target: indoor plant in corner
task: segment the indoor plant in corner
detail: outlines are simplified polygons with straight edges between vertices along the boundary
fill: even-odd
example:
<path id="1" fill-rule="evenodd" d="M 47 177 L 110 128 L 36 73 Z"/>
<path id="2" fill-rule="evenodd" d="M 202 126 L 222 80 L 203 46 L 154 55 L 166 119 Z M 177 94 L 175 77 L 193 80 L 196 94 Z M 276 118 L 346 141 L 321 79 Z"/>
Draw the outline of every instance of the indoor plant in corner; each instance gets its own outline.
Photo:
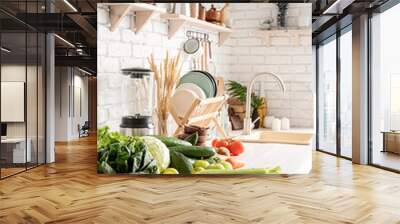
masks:
<path id="1" fill-rule="evenodd" d="M 231 98 L 233 98 L 234 99 L 230 101 L 238 101 L 241 103 L 241 107 L 243 107 L 243 113 L 245 107 L 246 95 L 247 87 L 243 85 L 238 82 L 231 80 L 229 80 L 227 84 L 227 90 Z M 254 123 L 255 127 L 255 128 L 259 128 L 261 123 L 261 121 L 260 123 L 261 118 L 259 114 L 261 109 L 266 106 L 265 105 L 264 98 L 258 96 L 254 93 L 252 93 L 251 99 L 252 117 L 252 122 L 257 121 Z"/>

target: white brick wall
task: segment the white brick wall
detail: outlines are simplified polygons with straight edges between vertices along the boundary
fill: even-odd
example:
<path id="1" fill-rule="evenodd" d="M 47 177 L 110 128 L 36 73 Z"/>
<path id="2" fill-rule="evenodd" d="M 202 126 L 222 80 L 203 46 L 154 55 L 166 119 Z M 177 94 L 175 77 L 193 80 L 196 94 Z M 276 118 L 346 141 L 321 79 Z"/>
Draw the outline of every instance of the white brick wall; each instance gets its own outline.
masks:
<path id="1" fill-rule="evenodd" d="M 231 38 L 232 53 L 236 57 L 236 61 L 232 61 L 231 72 L 224 78 L 240 81 L 247 85 L 255 73 L 262 72 L 272 72 L 282 77 L 286 85 L 287 90 L 285 94 L 281 93 L 278 86 L 275 81 L 269 79 L 261 84 L 256 84 L 256 92 L 266 97 L 269 109 L 268 114 L 280 117 L 284 116 L 289 118 L 293 127 L 299 127 L 310 128 L 314 127 L 314 81 L 312 73 L 312 58 L 311 33 L 306 36 L 301 36 L 299 43 L 295 43 L 290 36 L 275 36 L 271 38 L 270 46 L 266 46 L 262 39 L 258 38 L 255 33 L 258 29 L 258 24 L 269 16 L 276 17 L 277 13 L 277 9 L 274 4 L 262 3 L 255 3 L 251 4 L 232 4 L 232 9 L 231 14 L 234 20 L 233 28 L 234 32 Z M 289 4 L 287 22 L 289 27 L 295 27 L 307 17 L 311 20 L 311 4 Z"/>
<path id="2" fill-rule="evenodd" d="M 226 41 L 223 47 L 217 47 L 217 37 L 214 33 L 211 37 L 214 42 L 212 51 L 217 70 L 217 75 L 222 76 L 227 80 L 237 80 L 247 84 L 256 72 L 274 72 L 281 76 L 287 85 L 287 92 L 283 95 L 279 90 L 277 84 L 271 80 L 258 84 L 257 92 L 267 97 L 269 109 L 269 114 L 280 117 L 287 116 L 294 127 L 314 127 L 314 93 L 312 71 L 312 64 L 311 35 L 301 38 L 297 46 L 290 37 L 284 36 L 271 37 L 271 46 L 266 46 L 261 38 L 257 37 L 254 31 L 258 30 L 258 23 L 269 16 L 276 17 L 277 9 L 274 4 L 263 3 L 243 4 L 231 4 L 231 14 L 234 22 L 233 27 L 234 31 L 230 39 Z M 146 57 L 153 53 L 158 61 L 163 57 L 167 49 L 171 52 L 176 53 L 185 39 L 186 30 L 194 30 L 189 27 L 179 31 L 173 39 L 169 40 L 167 35 L 168 31 L 168 23 L 156 16 L 137 35 L 129 29 L 130 16 L 126 17 L 118 29 L 110 33 L 107 8 L 98 3 L 98 120 L 99 126 L 108 125 L 113 129 L 117 131 L 121 116 L 131 113 L 135 101 L 133 84 L 131 80 L 120 73 L 120 68 L 131 67 L 148 67 Z M 290 4 L 288 11 L 288 26 L 297 26 L 298 20 L 305 16 L 311 19 L 311 4 Z M 189 70 L 189 64 L 185 63 L 183 73 Z"/>
<path id="3" fill-rule="evenodd" d="M 98 8 L 97 12 L 98 18 L 98 78 L 98 123 L 99 127 L 108 125 L 114 130 L 118 130 L 121 117 L 134 112 L 135 102 L 136 98 L 135 95 L 136 90 L 131 79 L 122 75 L 119 71 L 123 68 L 132 67 L 148 67 L 147 58 L 152 52 L 158 61 L 165 56 L 167 48 L 170 53 L 176 54 L 186 38 L 186 30 L 197 30 L 187 27 L 179 31 L 173 39 L 168 39 L 168 23 L 156 16 L 137 34 L 136 34 L 129 29 L 131 16 L 127 16 L 116 31 L 112 32 L 109 29 L 108 7 L 98 3 Z M 227 76 L 229 71 L 230 62 L 232 59 L 231 48 L 228 44 L 223 47 L 217 47 L 217 35 L 213 34 L 209 36 L 213 42 L 212 52 L 218 75 Z M 185 62 L 182 73 L 189 71 L 189 64 Z"/>

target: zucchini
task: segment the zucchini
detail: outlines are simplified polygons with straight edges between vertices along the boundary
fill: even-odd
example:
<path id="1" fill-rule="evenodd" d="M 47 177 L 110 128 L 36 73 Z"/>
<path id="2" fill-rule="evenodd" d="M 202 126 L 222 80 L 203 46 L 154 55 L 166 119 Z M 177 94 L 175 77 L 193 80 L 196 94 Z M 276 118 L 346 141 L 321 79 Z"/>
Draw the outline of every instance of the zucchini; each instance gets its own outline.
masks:
<path id="1" fill-rule="evenodd" d="M 198 132 L 194 132 L 196 133 L 191 134 L 184 139 L 186 141 L 192 144 L 193 145 L 197 145 L 198 139 L 199 137 Z"/>
<path id="2" fill-rule="evenodd" d="M 179 152 L 183 154 L 188 157 L 199 158 L 209 158 L 215 155 L 216 153 L 214 149 L 215 148 L 210 147 L 196 146 L 178 146 L 169 148 L 171 150 L 169 151 L 174 151 Z"/>
<path id="3" fill-rule="evenodd" d="M 175 169 L 178 170 L 179 174 L 191 174 L 193 170 L 193 166 L 189 159 L 181 153 L 176 151 L 170 151 L 170 155 L 171 161 L 170 167 Z"/>
<path id="4" fill-rule="evenodd" d="M 152 137 L 154 137 L 158 139 L 164 143 L 167 147 L 184 146 L 190 146 L 193 145 L 189 142 L 172 137 L 171 137 L 164 136 L 156 135 Z"/>

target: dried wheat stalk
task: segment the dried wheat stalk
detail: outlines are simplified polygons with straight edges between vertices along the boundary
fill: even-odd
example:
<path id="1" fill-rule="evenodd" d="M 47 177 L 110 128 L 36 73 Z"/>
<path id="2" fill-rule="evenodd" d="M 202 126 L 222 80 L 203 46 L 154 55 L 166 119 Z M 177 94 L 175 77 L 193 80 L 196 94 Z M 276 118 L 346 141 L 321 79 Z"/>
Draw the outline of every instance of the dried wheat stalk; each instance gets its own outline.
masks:
<path id="1" fill-rule="evenodd" d="M 148 57 L 148 62 L 152 71 L 154 72 L 154 77 L 156 84 L 157 88 L 157 101 L 156 112 L 158 119 L 158 128 L 159 134 L 167 135 L 167 121 L 169 114 L 168 108 L 169 102 L 176 87 L 180 77 L 180 73 L 182 68 L 181 55 L 181 51 L 174 57 L 170 57 L 168 50 L 166 53 L 166 57 L 161 61 L 158 67 L 153 54 Z"/>

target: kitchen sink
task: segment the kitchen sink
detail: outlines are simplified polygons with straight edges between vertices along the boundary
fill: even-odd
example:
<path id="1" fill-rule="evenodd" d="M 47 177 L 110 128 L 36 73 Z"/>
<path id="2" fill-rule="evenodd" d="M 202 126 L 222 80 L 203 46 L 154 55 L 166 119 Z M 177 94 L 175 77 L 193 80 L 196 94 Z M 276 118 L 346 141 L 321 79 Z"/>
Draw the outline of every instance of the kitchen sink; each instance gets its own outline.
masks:
<path id="1" fill-rule="evenodd" d="M 311 141 L 313 137 L 313 133 L 299 132 L 294 132 L 290 131 L 286 132 L 282 131 L 276 132 L 278 131 L 252 131 L 254 132 L 250 135 L 245 135 L 237 136 L 236 139 L 238 139 L 242 141 L 242 142 L 255 143 L 270 143 L 291 144 L 306 145 L 311 144 Z"/>

